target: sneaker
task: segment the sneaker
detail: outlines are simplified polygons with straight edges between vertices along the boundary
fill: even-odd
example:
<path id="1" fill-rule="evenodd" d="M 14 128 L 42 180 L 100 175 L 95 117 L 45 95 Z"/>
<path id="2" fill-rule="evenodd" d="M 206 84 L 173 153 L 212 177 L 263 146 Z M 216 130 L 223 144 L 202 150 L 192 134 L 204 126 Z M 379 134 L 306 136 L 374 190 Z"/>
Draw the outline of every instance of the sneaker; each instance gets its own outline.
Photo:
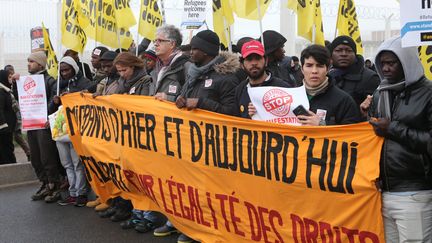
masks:
<path id="1" fill-rule="evenodd" d="M 75 204 L 77 199 L 77 197 L 68 196 L 68 197 L 62 200 L 59 200 L 57 203 L 62 206 L 71 205 Z"/>
<path id="2" fill-rule="evenodd" d="M 175 233 L 179 233 L 179 231 L 174 227 L 169 226 L 165 224 L 166 225 L 164 225 L 160 227 L 155 229 L 153 233 L 154 236 L 163 237 L 168 236 Z"/>
<path id="3" fill-rule="evenodd" d="M 32 194 L 31 198 L 33 201 L 45 199 L 44 198 L 48 195 L 49 191 L 47 187 L 47 185 L 46 183 L 42 183 L 40 187 L 37 192 L 33 195 Z"/>
<path id="4" fill-rule="evenodd" d="M 49 191 L 48 195 L 44 198 L 44 201 L 48 203 L 51 203 L 56 202 L 61 199 L 61 191 L 62 191 L 57 185 L 53 183 L 49 183 L 47 186 L 47 187 Z"/>
<path id="5" fill-rule="evenodd" d="M 86 207 L 95 207 L 101 204 L 100 200 L 98 199 L 100 198 L 96 198 L 95 200 L 87 202 Z"/>
<path id="6" fill-rule="evenodd" d="M 190 243 L 194 242 L 194 240 L 186 235 L 184 234 L 182 234 L 178 237 L 177 242 L 178 243 Z"/>
<path id="7" fill-rule="evenodd" d="M 145 233 L 150 231 L 154 229 L 155 229 L 154 223 L 146 219 L 143 219 L 139 221 L 134 228 L 137 232 L 141 233 Z"/>
<path id="8" fill-rule="evenodd" d="M 109 205 L 105 203 L 102 203 L 100 204 L 95 207 L 95 211 L 98 212 L 104 211 L 110 208 L 110 207 Z"/>
<path id="9" fill-rule="evenodd" d="M 121 223 L 120 224 L 121 228 L 124 229 L 128 229 L 135 228 L 135 227 L 140 220 L 138 218 L 132 217 L 132 218 L 128 220 Z"/>
<path id="10" fill-rule="evenodd" d="M 86 195 L 79 195 L 77 198 L 75 205 L 77 207 L 82 207 L 86 205 L 88 200 Z"/>

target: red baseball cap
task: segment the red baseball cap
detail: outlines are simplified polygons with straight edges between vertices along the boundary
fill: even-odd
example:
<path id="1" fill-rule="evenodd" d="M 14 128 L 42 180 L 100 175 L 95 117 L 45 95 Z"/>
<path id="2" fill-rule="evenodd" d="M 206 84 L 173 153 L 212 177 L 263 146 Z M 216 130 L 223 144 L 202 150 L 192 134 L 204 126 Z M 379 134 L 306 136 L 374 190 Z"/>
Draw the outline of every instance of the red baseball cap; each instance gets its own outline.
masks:
<path id="1" fill-rule="evenodd" d="M 251 54 L 257 54 L 263 57 L 265 54 L 264 48 L 260 41 L 254 40 L 253 40 L 243 44 L 241 52 L 243 58 L 245 58 Z"/>

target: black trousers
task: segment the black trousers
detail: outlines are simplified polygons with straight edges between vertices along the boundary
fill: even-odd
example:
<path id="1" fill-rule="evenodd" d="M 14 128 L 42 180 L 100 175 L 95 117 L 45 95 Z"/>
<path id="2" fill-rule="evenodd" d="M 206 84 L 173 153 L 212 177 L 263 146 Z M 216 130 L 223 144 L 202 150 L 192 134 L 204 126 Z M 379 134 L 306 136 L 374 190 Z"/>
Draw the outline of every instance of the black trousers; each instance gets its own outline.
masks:
<path id="1" fill-rule="evenodd" d="M 56 146 L 55 141 L 52 140 L 51 133 L 49 129 L 41 129 L 39 130 L 33 130 L 27 132 L 28 142 L 30 147 L 31 157 L 31 162 L 37 176 L 40 181 L 46 183 L 59 183 L 60 179 L 61 170 L 62 166 L 59 158 L 58 151 Z"/>
<path id="2" fill-rule="evenodd" d="M 12 132 L 1 132 L 0 135 L 0 165 L 3 164 L 7 164 L 16 163 L 16 158 L 14 153 L 13 134 Z"/>

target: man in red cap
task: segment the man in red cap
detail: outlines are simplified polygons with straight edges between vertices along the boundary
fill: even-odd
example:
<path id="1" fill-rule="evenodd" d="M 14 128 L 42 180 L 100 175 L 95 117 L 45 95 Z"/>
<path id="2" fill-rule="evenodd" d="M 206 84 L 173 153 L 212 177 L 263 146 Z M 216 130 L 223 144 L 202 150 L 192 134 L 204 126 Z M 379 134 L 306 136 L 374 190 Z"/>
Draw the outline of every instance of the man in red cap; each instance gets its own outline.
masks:
<path id="1" fill-rule="evenodd" d="M 236 104 L 236 115 L 245 118 L 250 118 L 255 113 L 255 109 L 251 102 L 247 89 L 250 88 L 262 86 L 292 87 L 289 83 L 279 78 L 275 77 L 270 73 L 266 72 L 268 60 L 265 56 L 264 48 L 260 41 L 253 40 L 243 44 L 241 51 L 241 64 L 248 77 L 238 85 L 235 91 Z"/>

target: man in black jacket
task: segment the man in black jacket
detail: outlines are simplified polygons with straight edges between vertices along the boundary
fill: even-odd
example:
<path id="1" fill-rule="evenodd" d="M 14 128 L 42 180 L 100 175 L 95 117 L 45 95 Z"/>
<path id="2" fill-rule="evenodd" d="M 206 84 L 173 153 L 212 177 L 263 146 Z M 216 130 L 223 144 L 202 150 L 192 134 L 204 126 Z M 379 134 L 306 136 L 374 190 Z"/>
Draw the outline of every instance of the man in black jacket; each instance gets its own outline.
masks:
<path id="1" fill-rule="evenodd" d="M 432 122 L 432 83 L 425 78 L 423 68 L 419 59 L 416 47 L 402 48 L 400 37 L 394 37 L 383 43 L 378 50 L 375 62 L 377 71 L 382 81 L 373 98 L 370 113 L 373 117 L 370 122 L 373 126 L 377 135 L 385 138 L 381 156 L 380 184 L 383 191 L 383 205 L 382 209 L 387 242 L 432 242 L 432 155 L 428 144 L 431 140 Z"/>
<path id="2" fill-rule="evenodd" d="M 219 53 L 219 47 L 220 43 L 219 38 L 216 33 L 210 30 L 205 30 L 200 32 L 191 39 L 191 60 L 193 63 L 190 67 L 187 76 L 185 85 L 183 87 L 181 95 L 177 99 L 176 104 L 178 108 L 185 108 L 189 109 L 199 108 L 224 114 L 233 115 L 234 93 L 235 84 L 239 82 L 235 74 L 240 67 L 239 59 L 233 54 L 226 52 Z"/>
<path id="3" fill-rule="evenodd" d="M 373 94 L 380 82 L 378 75 L 373 71 L 364 67 L 364 58 L 360 55 L 356 55 L 357 50 L 356 45 L 352 38 L 348 36 L 339 36 L 328 46 L 332 57 L 332 62 L 333 66 L 329 73 L 330 76 L 335 80 L 335 84 L 341 89 L 347 93 L 353 98 L 357 105 L 360 105 L 365 99 L 369 95 Z"/>
<path id="4" fill-rule="evenodd" d="M 308 111 L 309 115 L 301 115 L 297 116 L 301 124 L 314 126 L 323 125 L 339 125 L 355 123 L 360 121 L 360 112 L 358 107 L 349 95 L 334 85 L 332 80 L 327 75 L 330 63 L 330 55 L 327 49 L 320 45 L 311 45 L 303 50 L 301 54 L 302 71 L 304 75 L 304 83 L 309 101 L 310 105 L 310 110 Z"/>
<path id="5" fill-rule="evenodd" d="M 265 57 L 265 53 L 263 45 L 259 41 L 253 40 L 243 44 L 241 54 L 242 54 L 241 61 L 242 67 L 248 76 L 246 80 L 242 81 L 235 90 L 235 115 L 241 117 L 250 119 L 252 115 L 256 112 L 255 108 L 252 104 L 248 92 L 248 88 L 264 86 L 289 87 L 293 87 L 288 82 L 276 77 L 271 73 L 266 71 L 267 61 L 269 60 Z"/>
<path id="6" fill-rule="evenodd" d="M 30 145 L 31 157 L 31 162 L 37 176 L 42 183 L 40 189 L 32 196 L 32 200 L 40 200 L 53 195 L 60 187 L 60 172 L 62 169 L 56 145 L 52 138 L 48 122 L 46 125 L 46 129 L 32 130 L 27 132 L 29 147 Z M 55 93 L 56 85 L 56 80 L 49 75 L 46 70 L 46 64 L 47 58 L 44 51 L 38 51 L 29 55 L 28 60 L 28 72 L 31 74 L 40 74 L 44 75 L 45 85 L 46 91 L 47 103 L 49 105 Z"/>

